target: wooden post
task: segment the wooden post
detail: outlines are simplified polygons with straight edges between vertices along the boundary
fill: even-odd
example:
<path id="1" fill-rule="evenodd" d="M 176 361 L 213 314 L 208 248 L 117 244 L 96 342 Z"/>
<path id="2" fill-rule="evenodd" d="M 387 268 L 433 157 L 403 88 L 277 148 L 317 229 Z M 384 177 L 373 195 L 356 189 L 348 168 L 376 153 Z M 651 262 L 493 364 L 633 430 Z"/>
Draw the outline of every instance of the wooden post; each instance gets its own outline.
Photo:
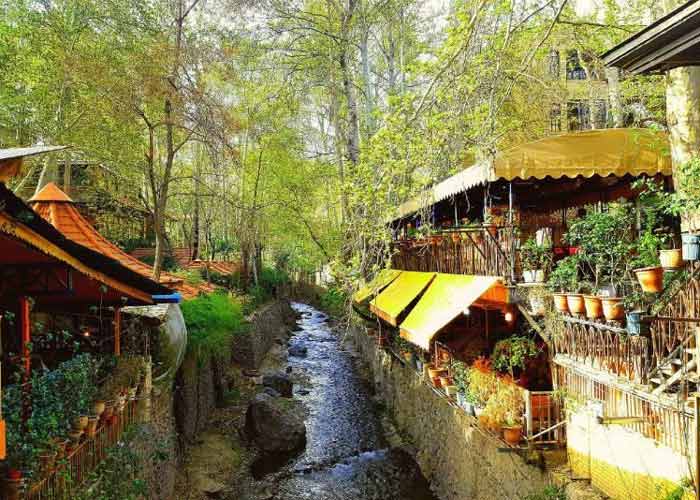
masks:
<path id="1" fill-rule="evenodd" d="M 121 356 L 121 338 L 120 340 L 121 332 L 121 307 L 115 307 L 114 312 L 114 356 Z"/>
<path id="2" fill-rule="evenodd" d="M 523 392 L 525 403 L 526 430 L 526 435 L 529 438 L 531 438 L 533 434 L 533 424 L 532 401 L 531 394 L 529 390 L 525 389 Z"/>
<path id="3" fill-rule="evenodd" d="M 31 333 L 30 314 L 29 299 L 25 296 L 20 296 L 19 301 L 19 321 L 21 340 L 22 363 L 23 363 L 25 374 L 25 382 L 29 380 L 31 368 L 29 344 L 31 341 Z"/>
<path id="4" fill-rule="evenodd" d="M 695 354 L 696 370 L 698 375 L 700 376 L 700 327 L 696 325 L 695 330 Z"/>

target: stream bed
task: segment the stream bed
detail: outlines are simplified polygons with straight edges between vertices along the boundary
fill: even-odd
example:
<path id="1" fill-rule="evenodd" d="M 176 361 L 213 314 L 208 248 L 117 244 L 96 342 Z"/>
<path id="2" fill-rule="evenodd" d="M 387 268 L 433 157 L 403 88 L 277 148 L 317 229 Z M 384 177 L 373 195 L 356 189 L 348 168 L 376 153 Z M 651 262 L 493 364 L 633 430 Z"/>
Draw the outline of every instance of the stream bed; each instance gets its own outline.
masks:
<path id="1" fill-rule="evenodd" d="M 343 342 L 328 324 L 326 315 L 305 304 L 294 303 L 293 308 L 302 315 L 297 325 L 297 332 L 290 341 L 290 346 L 306 348 L 306 356 L 289 356 L 288 365 L 293 373 L 300 375 L 304 382 L 295 386 L 294 398 L 302 400 L 308 413 L 306 421 L 307 441 L 305 449 L 294 458 L 273 463 L 269 460 L 255 463 L 251 473 L 260 481 L 268 480 L 274 483 L 272 499 L 281 500 L 436 500 L 411 455 L 399 448 L 391 448 L 384 434 L 381 412 L 373 400 L 373 390 L 369 382 L 360 375 L 355 362 L 355 354 L 348 342 Z"/>

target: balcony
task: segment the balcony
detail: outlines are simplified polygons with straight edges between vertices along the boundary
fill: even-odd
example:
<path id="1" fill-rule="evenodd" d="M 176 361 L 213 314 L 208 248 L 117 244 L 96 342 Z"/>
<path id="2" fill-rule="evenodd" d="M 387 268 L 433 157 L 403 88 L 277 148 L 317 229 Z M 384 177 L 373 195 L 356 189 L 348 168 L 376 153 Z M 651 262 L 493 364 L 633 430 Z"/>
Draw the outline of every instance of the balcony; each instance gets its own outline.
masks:
<path id="1" fill-rule="evenodd" d="M 556 356 L 564 356 L 570 360 L 583 365 L 642 384 L 647 383 L 650 371 L 649 338 L 629 335 L 626 329 L 580 319 L 573 317 L 563 316 L 563 330 L 552 338 Z"/>
<path id="2" fill-rule="evenodd" d="M 392 260 L 392 268 L 401 270 L 476 275 L 499 276 L 514 280 L 515 276 L 514 269 L 518 269 L 517 252 L 513 252 L 514 246 L 511 228 L 490 226 L 460 229 L 442 232 L 424 239 L 406 240 L 399 240 L 394 243 L 394 254 Z"/>

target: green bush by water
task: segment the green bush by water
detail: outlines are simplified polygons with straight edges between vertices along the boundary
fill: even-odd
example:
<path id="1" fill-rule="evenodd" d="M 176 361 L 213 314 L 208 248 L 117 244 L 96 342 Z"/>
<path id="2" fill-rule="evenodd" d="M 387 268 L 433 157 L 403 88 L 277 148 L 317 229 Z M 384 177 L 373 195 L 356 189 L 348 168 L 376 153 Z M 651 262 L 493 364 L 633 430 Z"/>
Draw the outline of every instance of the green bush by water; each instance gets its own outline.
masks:
<path id="1" fill-rule="evenodd" d="M 344 313 L 347 302 L 347 294 L 338 288 L 332 287 L 321 294 L 320 299 L 320 305 L 323 310 L 334 316 L 340 316 Z"/>
<path id="2" fill-rule="evenodd" d="M 194 350 L 198 356 L 211 355 L 223 355 L 227 352 L 233 338 L 245 329 L 245 325 L 241 301 L 224 293 L 211 293 L 183 302 L 181 306 L 188 332 L 188 350 Z"/>

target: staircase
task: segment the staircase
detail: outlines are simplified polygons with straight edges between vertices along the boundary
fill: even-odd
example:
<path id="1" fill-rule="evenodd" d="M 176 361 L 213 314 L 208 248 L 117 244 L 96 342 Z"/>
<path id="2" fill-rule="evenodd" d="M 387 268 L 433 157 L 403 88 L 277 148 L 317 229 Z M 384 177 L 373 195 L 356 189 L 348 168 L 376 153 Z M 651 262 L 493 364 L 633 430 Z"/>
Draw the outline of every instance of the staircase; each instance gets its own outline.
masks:
<path id="1" fill-rule="evenodd" d="M 679 388 L 687 394 L 690 388 L 698 389 L 698 384 L 700 381 L 700 372 L 698 369 L 698 359 L 700 359 L 700 354 L 697 347 L 698 343 L 696 339 L 700 332 L 700 328 L 696 328 L 694 334 L 689 336 L 666 358 L 650 373 L 649 383 L 652 385 L 652 394 L 658 395 L 669 392 L 678 392 L 679 386 L 686 385 Z"/>

